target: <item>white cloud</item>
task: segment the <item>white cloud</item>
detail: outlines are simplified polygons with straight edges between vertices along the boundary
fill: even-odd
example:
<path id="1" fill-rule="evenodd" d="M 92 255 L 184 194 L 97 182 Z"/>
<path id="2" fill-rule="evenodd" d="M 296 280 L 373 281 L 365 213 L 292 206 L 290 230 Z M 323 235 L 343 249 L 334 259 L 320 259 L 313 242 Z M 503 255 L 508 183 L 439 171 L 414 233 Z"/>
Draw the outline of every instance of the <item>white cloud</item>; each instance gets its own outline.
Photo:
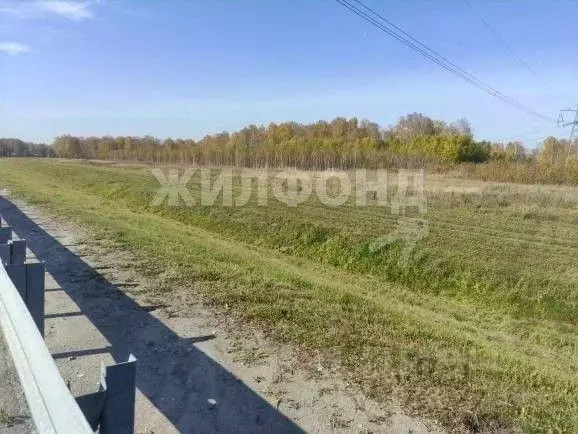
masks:
<path id="1" fill-rule="evenodd" d="M 84 0 L 82 1 L 76 0 L 0 0 L 0 14 L 7 14 L 17 18 L 26 19 L 41 19 L 50 16 L 59 16 L 71 20 L 78 21 L 93 18 L 94 14 L 92 10 L 92 5 L 104 3 L 102 0 Z"/>
<path id="2" fill-rule="evenodd" d="M 13 42 L 0 42 L 0 52 L 10 55 L 16 55 L 28 52 L 30 51 L 30 47 L 24 44 Z"/>
<path id="3" fill-rule="evenodd" d="M 39 7 L 40 7 L 47 11 L 64 17 L 73 20 L 79 20 L 88 19 L 93 17 L 93 13 L 90 8 L 91 4 L 88 2 L 82 2 L 63 0 L 44 0 L 39 3 Z"/>

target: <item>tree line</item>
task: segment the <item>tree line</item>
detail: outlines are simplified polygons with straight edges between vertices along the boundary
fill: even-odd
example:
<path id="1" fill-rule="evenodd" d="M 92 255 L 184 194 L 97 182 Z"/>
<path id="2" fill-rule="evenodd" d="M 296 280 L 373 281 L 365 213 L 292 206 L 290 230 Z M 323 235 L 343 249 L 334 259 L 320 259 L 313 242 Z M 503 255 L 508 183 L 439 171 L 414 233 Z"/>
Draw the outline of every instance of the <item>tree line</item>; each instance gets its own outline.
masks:
<path id="1" fill-rule="evenodd" d="M 52 157 L 56 155 L 53 149 L 53 147 L 45 144 L 38 144 L 27 142 L 14 138 L 0 138 L 0 157 Z"/>
<path id="2" fill-rule="evenodd" d="M 205 136 L 201 140 L 127 136 L 81 137 L 63 135 L 56 138 L 51 146 L 26 144 L 16 139 L 6 139 L 12 144 L 2 156 L 53 156 L 77 159 L 123 160 L 157 163 L 238 166 L 249 167 L 294 167 L 316 169 L 336 168 L 347 169 L 359 167 L 413 167 L 433 163 L 481 163 L 491 161 L 511 163 L 525 163 L 536 162 L 556 165 L 567 161 L 569 157 L 577 154 L 578 142 L 570 146 L 569 141 L 548 137 L 539 150 L 528 151 L 521 142 L 497 143 L 475 140 L 469 122 L 463 118 L 451 123 L 433 119 L 418 112 L 401 117 L 395 125 L 384 129 L 374 122 L 343 117 L 307 124 L 289 122 L 259 126 L 251 125 L 233 133 L 225 132 Z"/>
<path id="3" fill-rule="evenodd" d="M 485 142 L 475 142 L 468 122 L 462 119 L 452 123 L 434 120 L 421 114 L 414 113 L 403 117 L 392 127 L 385 129 L 370 121 L 339 117 L 329 122 L 321 121 L 309 124 L 289 122 L 259 126 L 251 125 L 233 133 L 225 132 L 206 136 L 199 140 L 169 138 L 162 140 L 150 136 L 140 137 L 127 136 L 119 137 L 76 137 L 68 135 L 57 137 L 52 145 L 58 157 L 112 160 L 127 160 L 160 163 L 173 163 L 262 167 L 339 168 L 399 166 L 413 166 L 435 161 L 457 162 L 462 161 L 482 162 L 489 158 L 490 148 Z"/>

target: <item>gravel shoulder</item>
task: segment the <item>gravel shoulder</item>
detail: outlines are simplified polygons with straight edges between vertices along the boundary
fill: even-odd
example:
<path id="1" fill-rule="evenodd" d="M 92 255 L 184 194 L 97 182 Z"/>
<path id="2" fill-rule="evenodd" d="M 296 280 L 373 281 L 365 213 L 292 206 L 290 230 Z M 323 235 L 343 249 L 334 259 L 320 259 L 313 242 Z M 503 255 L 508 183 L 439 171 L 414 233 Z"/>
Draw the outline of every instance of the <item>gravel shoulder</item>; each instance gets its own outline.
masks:
<path id="1" fill-rule="evenodd" d="M 2 332 L 0 332 L 0 376 L 1 380 L 0 393 L 0 434 L 24 434 L 36 432 L 32 421 L 29 412 L 25 397 L 22 391 L 19 379 Z"/>

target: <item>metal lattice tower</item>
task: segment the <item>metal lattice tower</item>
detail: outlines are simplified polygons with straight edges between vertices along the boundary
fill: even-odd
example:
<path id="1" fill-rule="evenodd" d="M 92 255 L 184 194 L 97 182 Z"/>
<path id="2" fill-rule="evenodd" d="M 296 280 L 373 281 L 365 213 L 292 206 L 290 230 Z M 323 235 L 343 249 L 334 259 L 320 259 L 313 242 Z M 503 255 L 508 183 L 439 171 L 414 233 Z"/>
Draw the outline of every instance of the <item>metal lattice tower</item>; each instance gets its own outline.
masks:
<path id="1" fill-rule="evenodd" d="M 570 158 L 571 149 L 574 141 L 578 140 L 578 104 L 575 109 L 567 109 L 561 110 L 559 115 L 558 122 L 558 127 L 566 127 L 570 126 L 572 127 L 569 139 L 568 149 L 568 153 L 567 158 Z M 572 118 L 573 116 L 573 120 L 568 120 Z"/>

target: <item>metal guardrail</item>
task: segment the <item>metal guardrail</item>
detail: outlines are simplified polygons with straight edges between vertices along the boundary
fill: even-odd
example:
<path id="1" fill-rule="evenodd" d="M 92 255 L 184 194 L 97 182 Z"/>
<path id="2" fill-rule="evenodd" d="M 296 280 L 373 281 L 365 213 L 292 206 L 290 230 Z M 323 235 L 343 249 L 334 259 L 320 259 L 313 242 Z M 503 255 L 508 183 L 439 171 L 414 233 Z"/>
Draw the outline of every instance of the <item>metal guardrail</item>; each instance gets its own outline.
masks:
<path id="1" fill-rule="evenodd" d="M 43 339 L 44 323 L 44 263 L 26 263 L 26 242 L 22 240 L 13 240 L 11 227 L 3 227 L 0 217 L 0 325 L 15 365 L 36 429 L 42 434 L 74 434 L 93 433 L 98 427 L 100 434 L 132 434 L 134 430 L 134 416 L 136 359 L 130 355 L 128 362 L 102 368 L 100 388 L 97 392 L 74 399 L 62 377 Z"/>
<path id="2" fill-rule="evenodd" d="M 93 432 L 80 408 L 68 389 L 60 374 L 28 309 L 5 269 L 3 264 L 0 268 L 0 323 L 7 343 L 11 353 L 37 430 L 41 433 L 89 433 Z"/>

